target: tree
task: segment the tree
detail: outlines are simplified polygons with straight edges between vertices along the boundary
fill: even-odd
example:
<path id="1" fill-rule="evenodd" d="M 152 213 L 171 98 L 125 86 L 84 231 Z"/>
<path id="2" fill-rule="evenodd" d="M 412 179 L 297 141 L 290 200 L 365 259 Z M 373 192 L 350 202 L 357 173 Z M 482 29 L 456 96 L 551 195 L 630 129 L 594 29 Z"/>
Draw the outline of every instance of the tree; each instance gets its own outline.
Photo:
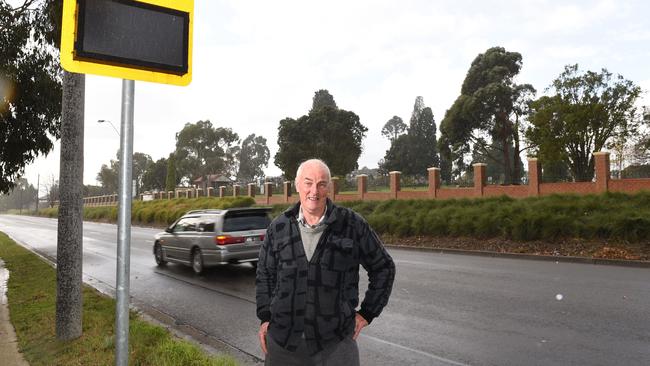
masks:
<path id="1" fill-rule="evenodd" d="M 46 197 L 49 207 L 51 208 L 55 206 L 57 201 L 59 201 L 59 183 L 57 179 L 52 175 L 43 183 L 46 193 Z"/>
<path id="2" fill-rule="evenodd" d="M 175 160 L 176 160 L 175 156 L 173 153 L 169 155 L 167 162 L 167 170 L 165 182 L 165 191 L 174 191 L 178 183 L 177 177 Z"/>
<path id="3" fill-rule="evenodd" d="M 14 186 L 12 190 L 5 194 L 0 194 L 0 211 L 3 211 L 11 209 L 16 209 L 21 210 L 30 208 L 34 202 L 33 198 L 37 195 L 36 189 L 24 178 L 19 178 L 14 182 Z"/>
<path id="4" fill-rule="evenodd" d="M 518 52 L 507 52 L 503 47 L 493 47 L 474 59 L 463 83 L 460 95 L 447 111 L 441 125 L 441 132 L 459 163 L 465 154 L 472 150 L 486 155 L 490 153 L 491 147 L 500 153 L 507 184 L 518 183 L 518 164 L 511 164 L 512 148 L 514 144 L 516 154 L 525 149 L 518 149 L 520 125 L 527 109 L 522 107 L 526 105 L 527 98 L 536 91 L 530 84 L 514 84 L 514 79 L 521 69 L 522 57 Z"/>
<path id="5" fill-rule="evenodd" d="M 84 197 L 89 197 L 100 196 L 104 194 L 103 188 L 101 186 L 93 185 L 84 185 L 83 189 L 83 193 Z"/>
<path id="6" fill-rule="evenodd" d="M 604 68 L 599 73 L 591 71 L 581 72 L 577 64 L 566 66 L 563 72 L 554 80 L 549 88 L 555 93 L 540 98 L 532 103 L 530 120 L 531 126 L 526 133 L 527 138 L 538 147 L 536 152 L 543 162 L 563 161 L 569 168 L 575 181 L 590 181 L 594 174 L 594 163 L 593 152 L 600 151 L 606 147 L 608 142 L 629 138 L 637 133 L 642 122 L 637 113 L 635 103 L 641 92 L 641 88 L 619 75 L 615 77 Z"/>
<path id="7" fill-rule="evenodd" d="M 406 135 L 398 136 L 392 143 L 384 158 L 384 162 L 383 169 L 389 170 L 398 170 L 407 175 L 416 175 L 421 176 L 425 175 L 429 167 L 439 166 L 440 160 L 438 153 L 436 137 L 436 126 L 434 117 L 431 109 L 425 106 L 422 97 L 418 96 L 415 101 L 414 107 Z"/>
<path id="8" fill-rule="evenodd" d="M 116 160 L 110 160 L 110 166 L 103 163 L 96 178 L 97 182 L 102 186 L 104 194 L 115 194 L 118 190 L 119 165 Z"/>
<path id="9" fill-rule="evenodd" d="M 142 189 L 144 176 L 146 172 L 153 163 L 152 158 L 147 154 L 139 152 L 133 152 L 132 169 L 132 179 L 136 181 L 136 185 L 134 194 L 139 194 L 144 190 Z"/>
<path id="10" fill-rule="evenodd" d="M 176 149 L 175 154 L 177 167 L 179 175 L 190 180 L 203 176 L 204 188 L 207 186 L 207 176 L 210 174 L 227 174 L 233 171 L 234 162 L 235 158 L 234 154 L 235 144 L 239 139 L 238 135 L 229 128 L 225 128 L 221 127 L 215 128 L 210 121 L 199 121 L 193 124 L 187 122 L 183 129 L 176 134 Z"/>
<path id="11" fill-rule="evenodd" d="M 390 120 L 389 119 L 383 127 L 381 132 L 383 136 L 387 138 L 393 143 L 400 135 L 406 131 L 407 126 L 399 116 L 393 116 Z"/>
<path id="12" fill-rule="evenodd" d="M 330 107 L 336 109 L 338 108 L 333 97 L 328 90 L 322 89 L 315 92 L 313 99 L 311 112 L 325 107 Z"/>
<path id="13" fill-rule="evenodd" d="M 500 147 L 496 147 L 492 144 L 487 150 L 485 154 L 483 149 L 475 149 L 472 154 L 472 161 L 475 163 L 483 163 L 487 164 L 486 171 L 486 175 L 489 179 L 491 178 L 493 183 L 499 182 L 500 183 L 504 183 L 505 175 L 505 164 L 502 160 L 503 156 L 501 153 Z M 522 166 L 523 164 L 520 156 L 516 153 L 516 149 L 511 145 L 509 149 L 510 153 L 510 167 L 514 174 L 514 165 Z M 514 178 L 519 179 L 523 178 L 524 174 L 523 170 L 520 170 L 516 173 L 520 175 Z"/>
<path id="14" fill-rule="evenodd" d="M 239 166 L 237 174 L 237 180 L 241 182 L 252 182 L 264 176 L 263 168 L 267 167 L 270 156 L 270 152 L 267 146 L 267 140 L 263 137 L 252 134 L 243 140 L 239 151 L 237 159 L 239 162 Z"/>
<path id="15" fill-rule="evenodd" d="M 166 189 L 166 181 L 168 165 L 168 159 L 162 158 L 155 162 L 151 163 L 148 167 L 144 173 L 142 179 L 142 191 L 161 191 Z"/>
<path id="16" fill-rule="evenodd" d="M 428 107 L 424 107 L 420 112 L 415 108 L 408 131 L 411 141 L 410 147 L 411 151 L 410 155 L 413 159 L 410 165 L 410 171 L 406 174 L 424 175 L 429 167 L 438 167 L 440 163 L 438 152 L 436 134 L 436 125 L 432 110 Z M 416 98 L 416 108 L 418 107 Z"/>
<path id="17" fill-rule="evenodd" d="M 118 190 L 118 184 L 120 164 L 119 166 L 120 149 L 118 149 L 115 160 L 111 159 L 109 165 L 103 164 L 102 165 L 96 179 L 103 188 L 104 194 L 115 194 Z M 134 194 L 139 194 L 142 190 L 142 186 L 145 172 L 153 162 L 149 155 L 139 152 L 134 152 L 132 160 L 132 179 L 136 181 L 136 188 Z"/>
<path id="18" fill-rule="evenodd" d="M 390 148 L 386 152 L 385 156 L 379 164 L 380 170 L 385 172 L 396 171 L 400 171 L 406 174 L 411 174 L 411 164 L 414 158 L 411 154 L 412 136 L 408 134 L 405 134 L 400 136 L 392 142 Z"/>
<path id="19" fill-rule="evenodd" d="M 337 108 L 334 103 L 320 108 L 313 109 L 307 114 L 297 119 L 287 118 L 280 121 L 278 132 L 278 141 L 279 149 L 274 158 L 275 165 L 282 169 L 285 179 L 293 179 L 300 163 L 310 158 L 320 158 L 328 164 L 332 174 L 342 176 L 357 168 L 357 162 L 362 150 L 362 141 L 368 129 L 359 120 L 358 116 L 353 112 Z"/>
<path id="20" fill-rule="evenodd" d="M 451 146 L 447 140 L 445 135 L 442 135 L 438 142 L 440 157 L 440 167 L 441 181 L 445 183 L 450 184 L 452 180 L 452 171 L 454 158 L 453 157 Z"/>
<path id="21" fill-rule="evenodd" d="M 0 2 L 0 99 L 0 192 L 8 192 L 14 185 L 17 178 L 23 174 L 25 166 L 42 154 L 46 154 L 52 150 L 53 146 L 52 140 L 59 137 L 62 89 L 62 78 L 55 41 L 56 37 L 56 8 L 61 6 L 58 1 L 43 1 L 27 0 L 20 6 L 14 8 L 5 1 Z"/>

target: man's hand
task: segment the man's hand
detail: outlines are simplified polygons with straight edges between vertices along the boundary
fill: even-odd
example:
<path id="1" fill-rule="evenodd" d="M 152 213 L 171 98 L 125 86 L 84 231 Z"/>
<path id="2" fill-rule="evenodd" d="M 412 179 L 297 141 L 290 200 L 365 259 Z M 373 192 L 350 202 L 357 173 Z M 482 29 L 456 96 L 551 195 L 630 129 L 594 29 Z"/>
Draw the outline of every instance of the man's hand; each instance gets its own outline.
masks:
<path id="1" fill-rule="evenodd" d="M 260 329 L 258 333 L 259 338 L 262 350 L 263 350 L 264 354 L 268 354 L 267 350 L 266 337 L 268 329 L 269 323 L 270 322 L 265 322 L 261 324 Z"/>
<path id="2" fill-rule="evenodd" d="M 368 322 L 358 313 L 356 313 L 355 318 L 355 332 L 353 336 L 353 340 L 356 340 L 362 329 L 368 325 Z"/>

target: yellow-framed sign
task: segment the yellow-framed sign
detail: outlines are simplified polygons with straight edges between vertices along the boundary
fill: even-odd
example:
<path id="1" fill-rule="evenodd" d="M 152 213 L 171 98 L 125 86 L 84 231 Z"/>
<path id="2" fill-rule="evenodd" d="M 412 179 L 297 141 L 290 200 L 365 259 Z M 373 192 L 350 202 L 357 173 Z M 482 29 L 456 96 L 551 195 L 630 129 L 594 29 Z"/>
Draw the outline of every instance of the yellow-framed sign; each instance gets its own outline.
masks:
<path id="1" fill-rule="evenodd" d="M 71 72 L 101 75 L 131 80 L 138 80 L 177 85 L 188 85 L 191 80 L 192 48 L 192 32 L 194 0 L 64 0 L 61 47 L 61 63 L 64 69 Z"/>

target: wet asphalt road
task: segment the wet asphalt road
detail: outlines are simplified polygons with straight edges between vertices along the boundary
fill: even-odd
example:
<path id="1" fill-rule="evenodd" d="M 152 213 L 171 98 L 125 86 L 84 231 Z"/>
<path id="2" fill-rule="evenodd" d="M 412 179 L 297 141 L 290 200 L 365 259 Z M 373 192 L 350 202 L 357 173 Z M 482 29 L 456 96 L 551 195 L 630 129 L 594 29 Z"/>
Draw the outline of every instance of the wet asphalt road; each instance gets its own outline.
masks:
<path id="1" fill-rule="evenodd" d="M 389 304 L 382 315 L 366 328 L 359 340 L 362 365 L 650 365 L 650 269 L 599 265 L 466 256 L 390 249 L 397 266 L 397 277 Z M 255 316 L 254 289 L 255 272 L 249 264 L 224 266 L 208 270 L 205 275 L 195 277 L 190 268 L 171 264 L 163 268 L 156 267 L 151 250 L 152 236 L 160 230 L 134 227 L 132 231 L 131 266 L 131 301 L 168 315 L 181 325 L 186 324 L 228 345 L 238 358 L 249 361 L 261 357 L 256 335 L 259 323 Z M 84 275 L 87 282 L 109 293 L 115 285 L 116 225 L 85 222 L 84 227 Z M 51 258 L 56 257 L 56 220 L 18 216 L 0 216 L 0 229 L 16 240 Z"/>

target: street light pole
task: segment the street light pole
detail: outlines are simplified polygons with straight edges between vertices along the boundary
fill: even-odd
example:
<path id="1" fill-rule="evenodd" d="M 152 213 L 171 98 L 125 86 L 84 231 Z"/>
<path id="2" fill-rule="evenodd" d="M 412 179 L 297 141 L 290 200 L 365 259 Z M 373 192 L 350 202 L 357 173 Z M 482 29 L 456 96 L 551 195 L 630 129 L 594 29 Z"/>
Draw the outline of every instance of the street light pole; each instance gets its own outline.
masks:
<path id="1" fill-rule="evenodd" d="M 119 137 L 120 135 L 120 134 L 118 130 L 116 128 L 112 123 L 110 120 L 107 120 L 101 119 L 96 122 L 101 123 L 105 123 L 105 122 L 109 123 L 114 130 Z"/>

